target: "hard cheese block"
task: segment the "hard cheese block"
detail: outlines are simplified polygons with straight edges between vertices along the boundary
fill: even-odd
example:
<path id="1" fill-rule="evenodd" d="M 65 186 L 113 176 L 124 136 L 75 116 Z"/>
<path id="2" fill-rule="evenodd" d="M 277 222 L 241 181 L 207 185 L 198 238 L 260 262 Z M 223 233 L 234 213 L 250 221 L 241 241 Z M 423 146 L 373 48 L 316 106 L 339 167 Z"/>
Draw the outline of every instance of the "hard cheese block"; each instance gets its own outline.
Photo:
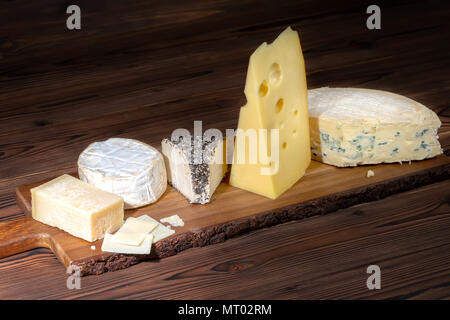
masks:
<path id="1" fill-rule="evenodd" d="M 103 190 L 114 193 L 120 196 L 124 199 L 125 209 L 140 207 L 157 201 L 161 195 L 165 192 L 167 185 L 167 176 L 163 158 L 159 151 L 152 147 L 137 140 L 120 138 L 111 138 L 105 141 L 95 142 L 88 146 L 80 155 L 78 161 L 78 168 L 80 179 Z"/>
<path id="2" fill-rule="evenodd" d="M 124 215 L 123 202 L 122 198 L 114 194 L 100 190 L 69 175 L 63 175 L 59 177 L 35 188 L 31 189 L 32 201 L 32 217 L 37 220 L 51 226 L 57 227 L 75 236 L 91 242 L 102 238 L 106 231 L 118 229 L 122 225 Z"/>
<path id="3" fill-rule="evenodd" d="M 248 69 L 245 90 L 247 104 L 241 108 L 235 144 L 233 164 L 231 169 L 230 184 L 237 187 L 274 199 L 291 187 L 295 182 L 303 176 L 311 161 L 306 82 L 304 62 L 298 34 L 289 27 L 271 44 L 264 43 L 251 55 Z M 279 129 L 279 139 L 274 139 L 273 131 L 268 131 L 266 140 L 259 135 L 260 129 Z M 270 161 L 259 156 L 255 162 L 250 159 L 256 153 L 270 155 Z M 256 144 L 248 145 L 252 140 L 250 136 L 252 129 L 258 134 Z M 244 156 L 239 160 L 239 153 Z"/>
<path id="4" fill-rule="evenodd" d="M 311 137 L 312 158 L 329 164 L 341 167 L 365 164 L 388 163 L 415 160 L 420 160 L 436 156 L 442 152 L 437 135 L 437 131 L 441 123 L 437 115 L 431 110 L 419 103 L 403 96 L 383 91 L 351 88 L 321 88 L 308 91 Z"/>
<path id="5" fill-rule="evenodd" d="M 173 140 L 165 138 L 162 142 L 162 149 L 168 174 L 168 182 L 176 189 L 180 192 L 192 203 L 197 203 L 204 204 L 210 202 L 212 196 L 227 171 L 227 166 L 225 162 L 224 144 L 222 139 L 207 140 L 199 136 L 194 136 L 194 138 Z M 194 149 L 198 146 L 198 150 Z"/>

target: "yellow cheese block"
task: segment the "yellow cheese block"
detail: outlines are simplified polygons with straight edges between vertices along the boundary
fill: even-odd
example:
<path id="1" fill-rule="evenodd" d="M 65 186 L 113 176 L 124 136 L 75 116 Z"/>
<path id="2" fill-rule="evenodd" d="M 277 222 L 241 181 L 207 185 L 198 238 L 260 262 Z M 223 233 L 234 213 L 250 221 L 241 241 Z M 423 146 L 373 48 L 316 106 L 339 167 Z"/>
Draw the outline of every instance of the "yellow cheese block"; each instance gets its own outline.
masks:
<path id="1" fill-rule="evenodd" d="M 274 199 L 287 190 L 303 176 L 311 161 L 310 147 L 307 91 L 304 62 L 298 34 L 289 27 L 279 35 L 277 39 L 271 44 L 263 43 L 252 55 L 249 62 L 245 90 L 247 104 L 241 108 L 235 142 L 234 155 L 230 178 L 231 185 Z M 261 129 L 267 129 L 266 139 Z M 252 132 L 256 134 L 256 139 L 251 138 Z M 277 140 L 277 132 L 271 129 L 279 129 Z M 252 140 L 257 141 L 251 145 Z"/>
<path id="2" fill-rule="evenodd" d="M 123 202 L 122 198 L 116 195 L 96 188 L 84 182 L 69 175 L 63 175 L 35 188 L 31 189 L 32 201 L 32 217 L 37 220 L 51 226 L 57 227 L 75 236 L 91 242 L 103 237 L 107 230 L 116 230 L 122 225 L 124 215 Z"/>

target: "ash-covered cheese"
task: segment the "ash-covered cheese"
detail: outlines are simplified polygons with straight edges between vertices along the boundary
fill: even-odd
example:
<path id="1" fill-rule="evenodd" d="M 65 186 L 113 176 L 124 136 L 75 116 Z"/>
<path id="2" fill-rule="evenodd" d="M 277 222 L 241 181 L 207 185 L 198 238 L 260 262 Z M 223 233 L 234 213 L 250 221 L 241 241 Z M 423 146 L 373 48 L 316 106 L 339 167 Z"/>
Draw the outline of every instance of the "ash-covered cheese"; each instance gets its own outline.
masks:
<path id="1" fill-rule="evenodd" d="M 220 183 L 226 173 L 227 169 L 224 159 L 224 144 L 222 139 L 214 139 L 208 140 L 204 139 L 200 136 L 195 136 L 188 139 L 181 137 L 177 140 L 164 139 L 162 142 L 162 152 L 164 157 L 168 175 L 168 182 L 176 189 L 180 192 L 192 203 L 197 203 L 204 204 L 209 202 L 214 192 Z"/>
<path id="2" fill-rule="evenodd" d="M 419 103 L 403 96 L 383 91 L 351 88 L 321 88 L 308 91 L 312 158 L 325 163 L 341 167 L 368 164 L 387 163 L 426 159 L 441 154 L 442 150 L 438 140 L 437 131 L 441 124 L 437 115 L 431 110 Z"/>
<path id="3" fill-rule="evenodd" d="M 88 146 L 80 155 L 78 161 L 78 170 L 80 179 L 100 189 L 119 195 L 124 199 L 125 209 L 140 207 L 157 201 L 165 191 L 167 186 L 167 177 L 166 170 L 163 158 L 159 151 L 152 147 L 137 140 L 120 138 L 111 138 L 105 141 L 95 142 Z"/>

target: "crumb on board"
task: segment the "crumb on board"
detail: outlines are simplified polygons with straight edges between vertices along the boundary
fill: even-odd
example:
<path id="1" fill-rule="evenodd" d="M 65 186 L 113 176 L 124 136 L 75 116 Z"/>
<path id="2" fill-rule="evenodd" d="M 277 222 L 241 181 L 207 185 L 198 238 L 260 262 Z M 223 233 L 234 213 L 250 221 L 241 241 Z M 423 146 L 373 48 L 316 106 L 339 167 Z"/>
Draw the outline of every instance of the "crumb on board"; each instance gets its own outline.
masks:
<path id="1" fill-rule="evenodd" d="M 373 177 L 375 175 L 374 171 L 370 170 L 368 170 L 367 173 L 367 178 Z"/>

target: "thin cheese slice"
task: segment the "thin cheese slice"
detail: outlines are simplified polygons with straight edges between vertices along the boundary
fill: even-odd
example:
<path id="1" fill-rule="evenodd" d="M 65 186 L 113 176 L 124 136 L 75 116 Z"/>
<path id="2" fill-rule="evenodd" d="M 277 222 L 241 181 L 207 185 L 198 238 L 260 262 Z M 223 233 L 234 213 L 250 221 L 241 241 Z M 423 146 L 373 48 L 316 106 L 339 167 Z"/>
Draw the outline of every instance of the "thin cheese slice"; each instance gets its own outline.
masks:
<path id="1" fill-rule="evenodd" d="M 159 220 L 163 223 L 169 223 L 171 226 L 178 227 L 184 226 L 184 221 L 177 215 L 172 215 L 172 216 L 161 219 Z"/>
<path id="2" fill-rule="evenodd" d="M 139 233 L 124 231 L 119 230 L 119 231 L 114 234 L 111 238 L 111 242 L 122 244 L 134 246 L 139 246 L 144 240 L 147 234 L 145 233 Z"/>
<path id="3" fill-rule="evenodd" d="M 114 236 L 106 232 L 102 245 L 102 251 L 115 253 L 132 254 L 143 254 L 147 255 L 150 254 L 152 242 L 153 242 L 153 237 L 151 234 L 147 234 L 142 242 L 139 246 L 132 246 L 113 242 L 111 239 Z"/>
<path id="4" fill-rule="evenodd" d="M 155 243 L 175 233 L 175 231 L 168 228 L 156 220 L 152 218 L 147 215 L 143 215 L 139 217 L 136 219 L 147 221 L 152 221 L 158 223 L 158 225 L 151 233 L 152 236 L 153 234 L 153 243 Z"/>
<path id="5" fill-rule="evenodd" d="M 112 242 L 117 243 L 136 246 L 140 245 L 144 239 L 146 235 L 156 228 L 158 224 L 157 222 L 140 220 L 133 217 L 129 217 L 125 222 L 123 226 L 115 233 L 111 239 Z"/>
<path id="6" fill-rule="evenodd" d="M 126 221 L 121 229 L 122 230 L 130 232 L 141 233 L 149 233 L 155 229 L 157 227 L 158 223 L 157 221 L 151 221 L 141 220 L 133 217 L 129 217 Z"/>

